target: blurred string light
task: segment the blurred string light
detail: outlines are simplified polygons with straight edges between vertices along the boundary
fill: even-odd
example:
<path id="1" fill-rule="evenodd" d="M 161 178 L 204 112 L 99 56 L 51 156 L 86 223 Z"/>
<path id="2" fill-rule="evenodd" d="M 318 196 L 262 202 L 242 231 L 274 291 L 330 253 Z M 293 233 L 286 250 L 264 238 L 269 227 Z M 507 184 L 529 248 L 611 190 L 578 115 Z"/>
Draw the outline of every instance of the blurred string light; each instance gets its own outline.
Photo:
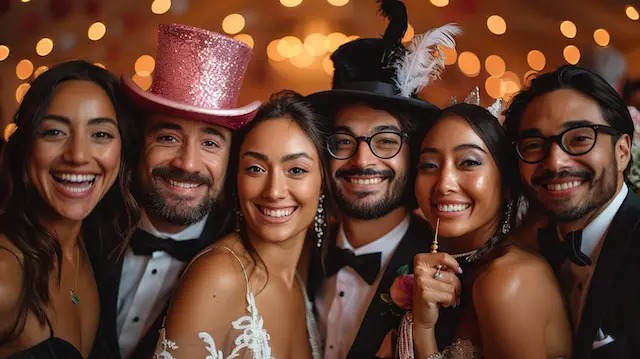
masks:
<path id="1" fill-rule="evenodd" d="M 640 15 L 637 9 L 634 7 L 630 5 L 631 6 L 627 6 L 625 12 L 628 18 L 635 21 L 639 19 L 640 19 Z"/>
<path id="2" fill-rule="evenodd" d="M 26 3 L 30 2 L 30 0 L 21 0 L 22 3 Z"/>
<path id="3" fill-rule="evenodd" d="M 31 76 L 33 72 L 34 68 L 34 67 L 31 61 L 27 59 L 23 59 L 17 64 L 16 69 L 16 73 L 17 77 L 21 80 L 25 80 Z"/>
<path id="4" fill-rule="evenodd" d="M 6 60 L 8 57 L 10 53 L 10 49 L 6 46 L 4 45 L 0 45 L 0 62 Z"/>
<path id="5" fill-rule="evenodd" d="M 244 34 L 239 34 L 235 36 L 234 35 L 234 39 L 241 41 L 248 45 L 249 47 L 253 48 L 255 43 L 253 38 L 251 35 L 242 33 Z"/>
<path id="6" fill-rule="evenodd" d="M 489 76 L 485 82 L 485 90 L 489 96 L 495 99 L 501 98 L 505 95 L 502 91 L 502 80 L 500 77 L 494 76 Z"/>
<path id="7" fill-rule="evenodd" d="M 437 7 L 445 7 L 449 4 L 449 0 L 430 0 L 431 4 Z"/>
<path id="8" fill-rule="evenodd" d="M 506 71 L 501 77 L 502 82 L 501 85 L 501 91 L 503 94 L 503 96 L 508 95 L 512 95 L 520 91 L 521 87 L 521 83 L 518 75 L 511 71 Z"/>
<path id="9" fill-rule="evenodd" d="M 139 87 L 145 91 L 147 91 L 150 87 L 152 83 L 152 76 L 141 76 L 137 74 L 135 75 L 134 75 L 132 79 L 134 83 L 136 83 Z"/>
<path id="10" fill-rule="evenodd" d="M 239 14 L 235 13 L 226 16 L 222 22 L 222 30 L 228 34 L 238 34 L 244 29 L 245 25 L 245 18 Z"/>
<path id="11" fill-rule="evenodd" d="M 43 39 L 39 40 L 36 46 L 36 53 L 41 56 L 46 56 L 52 52 L 54 45 L 53 41 L 49 38 L 41 38 Z"/>
<path id="12" fill-rule="evenodd" d="M 280 40 L 281 39 L 275 39 L 268 44 L 267 49 L 267 55 L 269 59 L 277 62 L 283 61 L 287 59 L 285 56 L 281 55 L 279 51 L 278 50 L 278 44 Z"/>
<path id="13" fill-rule="evenodd" d="M 607 30 L 603 29 L 598 29 L 594 31 L 593 37 L 595 42 L 599 45 L 603 47 L 609 45 L 610 41 L 610 35 Z"/>
<path id="14" fill-rule="evenodd" d="M 20 104 L 22 101 L 27 92 L 30 88 L 30 84 L 28 83 L 22 83 L 17 87 L 15 97 L 16 95 L 16 101 Z"/>
<path id="15" fill-rule="evenodd" d="M 5 142 L 8 141 L 10 136 L 14 133 L 17 128 L 17 126 L 14 122 L 10 122 L 4 129 L 3 137 L 4 137 Z"/>
<path id="16" fill-rule="evenodd" d="M 155 67 L 155 61 L 153 57 L 149 55 L 142 55 L 135 61 L 134 67 L 136 74 L 141 77 L 146 77 L 150 75 L 154 71 Z"/>
<path id="17" fill-rule="evenodd" d="M 402 42 L 410 42 L 413 38 L 415 36 L 415 32 L 414 29 L 411 24 L 408 24 L 408 26 L 404 36 L 402 40 Z"/>
<path id="18" fill-rule="evenodd" d="M 301 41 L 297 37 L 291 36 L 286 36 L 279 40 L 277 45 L 277 49 L 280 55 L 286 58 L 292 58 L 298 56 L 303 50 L 303 45 Z"/>
<path id="19" fill-rule="evenodd" d="M 326 37 L 322 34 L 318 33 L 312 33 L 305 38 L 304 43 L 304 47 L 307 52 L 313 56 L 322 56 L 327 53 L 327 49 L 325 45 L 326 41 Z"/>
<path id="20" fill-rule="evenodd" d="M 575 24 L 571 21 L 567 20 L 561 23 L 560 28 L 561 33 L 566 37 L 570 39 L 572 39 L 576 37 L 577 33 L 577 28 Z"/>
<path id="21" fill-rule="evenodd" d="M 280 0 L 280 2 L 283 6 L 288 7 L 295 7 L 301 4 L 302 2 L 302 0 Z"/>
<path id="22" fill-rule="evenodd" d="M 570 64 L 574 65 L 578 63 L 580 59 L 581 55 L 579 49 L 574 45 L 569 45 L 565 47 L 563 51 L 563 55 L 566 61 Z"/>
<path id="23" fill-rule="evenodd" d="M 444 52 L 445 58 L 445 65 L 452 65 L 456 63 L 458 55 L 455 49 L 453 49 L 439 45 L 437 46 Z"/>
<path id="24" fill-rule="evenodd" d="M 48 67 L 46 66 L 39 66 L 34 72 L 33 77 L 36 78 L 38 77 L 48 70 Z"/>
<path id="25" fill-rule="evenodd" d="M 485 63 L 485 69 L 491 76 L 495 76 L 499 77 L 503 75 L 506 70 L 506 65 L 504 61 L 500 56 L 496 55 L 491 55 L 486 58 Z"/>
<path id="26" fill-rule="evenodd" d="M 326 50 L 332 53 L 336 50 L 343 44 L 347 41 L 347 37 L 344 33 L 335 32 L 327 35 L 325 43 Z"/>
<path id="27" fill-rule="evenodd" d="M 472 52 L 466 51 L 461 53 L 458 57 L 458 65 L 460 69 L 466 76 L 470 77 L 474 77 L 478 76 L 481 70 L 480 59 Z"/>
<path id="28" fill-rule="evenodd" d="M 487 26 L 489 30 L 493 33 L 497 35 L 501 35 L 505 33 L 506 33 L 506 26 L 507 28 L 506 22 L 503 18 L 497 15 L 491 15 L 487 20 Z"/>
<path id="29" fill-rule="evenodd" d="M 154 0 L 151 6 L 151 9 L 154 14 L 158 14 L 159 15 L 164 14 L 170 10 L 171 8 L 171 0 Z"/>
<path id="30" fill-rule="evenodd" d="M 95 66 L 100 67 L 104 69 L 106 69 L 105 65 L 104 65 L 100 63 L 94 63 Z"/>
<path id="31" fill-rule="evenodd" d="M 327 0 L 329 4 L 333 5 L 338 7 L 346 5 L 348 2 L 349 4 L 349 0 Z"/>
<path id="32" fill-rule="evenodd" d="M 532 50 L 528 53 L 527 58 L 527 62 L 528 64 L 533 70 L 540 71 L 546 66 L 546 58 L 544 54 L 540 51 L 538 50 Z"/>
<path id="33" fill-rule="evenodd" d="M 88 37 L 90 40 L 97 41 L 103 38 L 106 33 L 106 27 L 103 23 L 99 22 L 95 22 L 89 27 L 88 32 Z"/>
<path id="34" fill-rule="evenodd" d="M 533 70 L 526 72 L 525 75 L 523 77 L 523 82 L 524 86 L 529 86 L 530 82 L 536 77 L 540 74 L 538 73 L 540 72 Z"/>
<path id="35" fill-rule="evenodd" d="M 331 59 L 331 55 L 327 55 L 324 59 L 322 65 L 323 69 L 327 75 L 332 76 L 334 72 L 334 67 L 333 62 Z"/>

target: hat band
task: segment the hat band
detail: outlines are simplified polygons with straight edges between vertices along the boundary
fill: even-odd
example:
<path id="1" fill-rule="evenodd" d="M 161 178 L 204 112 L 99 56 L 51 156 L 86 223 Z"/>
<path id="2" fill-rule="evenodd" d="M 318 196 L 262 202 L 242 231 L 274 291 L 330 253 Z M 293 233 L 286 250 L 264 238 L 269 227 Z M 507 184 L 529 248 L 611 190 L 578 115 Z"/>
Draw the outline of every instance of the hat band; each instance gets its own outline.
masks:
<path id="1" fill-rule="evenodd" d="M 393 84 L 377 81 L 362 81 L 358 82 L 350 82 L 344 83 L 334 87 L 334 89 L 357 90 L 375 93 L 388 96 L 397 96 L 398 92 Z"/>

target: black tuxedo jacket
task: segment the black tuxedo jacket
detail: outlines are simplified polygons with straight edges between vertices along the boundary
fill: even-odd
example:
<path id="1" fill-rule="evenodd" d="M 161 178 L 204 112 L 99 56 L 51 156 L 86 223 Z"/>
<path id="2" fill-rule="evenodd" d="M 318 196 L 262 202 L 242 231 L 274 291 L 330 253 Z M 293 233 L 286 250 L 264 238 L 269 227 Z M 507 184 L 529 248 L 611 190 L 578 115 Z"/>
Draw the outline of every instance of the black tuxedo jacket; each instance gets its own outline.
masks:
<path id="1" fill-rule="evenodd" d="M 403 265 L 409 265 L 410 272 L 413 273 L 413 261 L 416 254 L 429 252 L 432 240 L 432 231 L 424 221 L 412 214 L 409 228 L 400 242 L 387 267 L 368 309 L 355 339 L 348 354 L 347 359 L 376 358 L 375 354 L 379 349 L 386 334 L 393 329 L 399 328 L 401 317 L 390 313 L 386 304 L 380 298 L 382 293 L 388 293 L 391 286 L 397 275 L 396 271 Z M 325 278 L 320 254 L 317 250 L 313 256 L 309 279 L 308 289 L 309 297 L 313 301 Z M 438 344 L 442 348 L 451 343 L 456 320 L 449 317 L 455 312 L 442 309 L 438 323 L 448 323 L 444 325 L 438 325 L 436 329 Z M 331 242 L 335 243 L 335 238 L 330 238 Z M 330 261 L 331 257 L 324 260 Z M 335 235 L 336 231 L 330 231 Z"/>
<path id="2" fill-rule="evenodd" d="M 110 255 L 114 250 L 114 246 L 104 245 L 100 247 L 87 240 L 87 251 L 91 259 L 100 297 L 100 322 L 93 349 L 88 359 L 122 359 L 120 353 L 117 328 L 118 295 L 124 260 L 124 256 L 115 257 Z M 138 344 L 130 359 L 145 359 L 152 358 L 168 304 Z M 208 218 L 203 231 L 198 241 L 199 250 L 204 249 L 216 240 L 220 234 L 215 215 L 211 213 Z"/>
<path id="3" fill-rule="evenodd" d="M 630 190 L 612 222 L 605 237 L 602 249 L 597 261 L 578 328 L 574 336 L 573 357 L 581 359 L 607 359 L 640 358 L 640 225 L 640 198 Z M 593 347 L 594 341 L 598 341 L 597 335 L 600 328 L 606 337 L 610 337 L 614 341 L 595 349 Z M 555 231 L 555 224 L 551 224 Z"/>

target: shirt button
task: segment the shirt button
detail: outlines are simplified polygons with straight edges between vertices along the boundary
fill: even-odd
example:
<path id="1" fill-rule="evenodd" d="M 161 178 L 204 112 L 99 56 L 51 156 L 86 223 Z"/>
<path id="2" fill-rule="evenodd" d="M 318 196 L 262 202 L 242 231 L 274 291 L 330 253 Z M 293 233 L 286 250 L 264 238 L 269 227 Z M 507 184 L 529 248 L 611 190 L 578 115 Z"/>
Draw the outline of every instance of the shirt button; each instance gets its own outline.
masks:
<path id="1" fill-rule="evenodd" d="M 331 349 L 334 349 L 334 346 L 332 345 L 331 344 L 329 348 Z"/>
<path id="2" fill-rule="evenodd" d="M 339 294 L 340 297 L 344 297 L 345 294 L 344 291 L 340 291 Z"/>
<path id="3" fill-rule="evenodd" d="M 152 276 L 153 275 L 157 274 L 157 269 L 153 269 L 151 272 Z"/>
<path id="4" fill-rule="evenodd" d="M 133 322 L 135 323 L 139 322 L 139 316 L 138 318 L 137 316 L 133 318 Z"/>

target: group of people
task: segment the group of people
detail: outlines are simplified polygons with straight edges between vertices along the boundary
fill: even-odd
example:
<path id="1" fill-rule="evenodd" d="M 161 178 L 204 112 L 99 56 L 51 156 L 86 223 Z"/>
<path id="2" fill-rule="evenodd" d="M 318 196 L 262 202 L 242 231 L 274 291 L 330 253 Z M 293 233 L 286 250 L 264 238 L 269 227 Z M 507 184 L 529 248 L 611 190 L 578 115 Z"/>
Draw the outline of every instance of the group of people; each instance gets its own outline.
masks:
<path id="1" fill-rule="evenodd" d="M 407 11 L 401 0 L 382 0 L 381 11 L 390 21 L 382 37 L 357 39 L 341 46 L 332 56 L 335 70 L 332 89 L 304 96 L 292 91 L 276 92 L 263 104 L 237 105 L 243 78 L 252 53 L 247 45 L 223 35 L 183 25 L 160 25 L 154 81 L 149 92 L 85 61 L 71 61 L 53 67 L 33 81 L 13 119 L 17 126 L 0 155 L 0 359 L 73 359 L 374 358 L 521 358 L 640 358 L 640 282 L 634 280 L 640 268 L 640 200 L 625 181 L 632 161 L 634 125 L 623 99 L 603 78 L 588 70 L 568 65 L 538 76 L 511 101 L 500 124 L 501 102 L 484 109 L 475 90 L 462 102 L 440 109 L 416 95 L 442 72 L 445 59 L 438 45 L 453 47 L 460 28 L 449 24 L 416 37 L 408 48 L 401 43 L 407 27 Z"/>

